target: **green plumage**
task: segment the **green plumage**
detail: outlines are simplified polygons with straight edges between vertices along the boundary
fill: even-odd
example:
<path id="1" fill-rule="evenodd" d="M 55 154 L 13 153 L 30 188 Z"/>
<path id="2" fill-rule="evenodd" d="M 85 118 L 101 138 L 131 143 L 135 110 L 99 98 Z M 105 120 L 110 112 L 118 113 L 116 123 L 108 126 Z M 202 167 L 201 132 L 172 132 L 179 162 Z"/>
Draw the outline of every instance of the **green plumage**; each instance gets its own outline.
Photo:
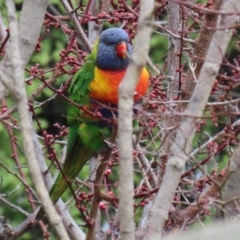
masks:
<path id="1" fill-rule="evenodd" d="M 57 201 L 65 191 L 68 186 L 66 179 L 70 182 L 74 181 L 84 165 L 92 156 L 100 151 L 104 146 L 104 138 L 110 136 L 110 131 L 108 127 L 99 126 L 99 120 L 86 115 L 84 111 L 69 103 L 68 112 L 68 121 L 69 127 L 68 142 L 65 162 L 62 168 L 64 175 L 63 177 L 60 172 L 49 193 L 53 203 L 56 203 Z M 73 102 L 86 107 L 91 107 L 91 103 L 88 88 L 94 77 L 95 58 L 94 53 L 88 56 L 88 60 L 76 74 L 69 88 L 69 97 Z M 37 214 L 36 220 L 40 220 L 44 214 L 42 207 Z"/>

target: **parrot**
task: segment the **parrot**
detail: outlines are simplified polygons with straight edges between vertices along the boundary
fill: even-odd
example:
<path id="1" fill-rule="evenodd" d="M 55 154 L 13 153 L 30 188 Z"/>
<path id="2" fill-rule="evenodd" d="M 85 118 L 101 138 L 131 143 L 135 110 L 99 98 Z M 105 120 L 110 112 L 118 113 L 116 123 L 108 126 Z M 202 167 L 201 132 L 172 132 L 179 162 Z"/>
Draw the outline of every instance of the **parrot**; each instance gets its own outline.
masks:
<path id="1" fill-rule="evenodd" d="M 103 31 L 94 45 L 91 53 L 87 56 L 87 60 L 77 72 L 74 76 L 68 90 L 70 100 L 75 103 L 85 107 L 82 109 L 69 103 L 68 110 L 67 119 L 69 127 L 66 156 L 62 169 L 64 177 L 60 171 L 57 177 L 49 192 L 52 202 L 55 204 L 68 187 L 68 184 L 74 181 L 87 161 L 102 150 L 106 144 L 103 139 L 110 138 L 112 126 L 101 118 L 94 115 L 89 114 L 89 112 L 97 112 L 105 118 L 109 118 L 113 117 L 113 113 L 110 109 L 111 106 L 117 109 L 118 99 L 118 88 L 120 83 L 124 77 L 129 63 L 129 57 L 132 53 L 132 48 L 128 34 L 122 28 L 113 27 Z M 134 95 L 134 101 L 141 101 L 142 97 L 146 94 L 149 84 L 149 71 L 143 66 Z M 41 206 L 36 217 L 37 222 L 43 217 L 44 212 Z"/>

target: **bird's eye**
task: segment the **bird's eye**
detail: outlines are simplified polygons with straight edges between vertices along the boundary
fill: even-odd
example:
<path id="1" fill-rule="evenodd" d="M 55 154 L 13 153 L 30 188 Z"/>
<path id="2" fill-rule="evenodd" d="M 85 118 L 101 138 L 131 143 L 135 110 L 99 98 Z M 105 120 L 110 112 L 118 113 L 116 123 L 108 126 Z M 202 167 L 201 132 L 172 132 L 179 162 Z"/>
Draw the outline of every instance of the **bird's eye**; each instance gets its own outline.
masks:
<path id="1" fill-rule="evenodd" d="M 105 44 L 107 45 L 111 45 L 113 44 L 109 41 L 105 41 Z"/>

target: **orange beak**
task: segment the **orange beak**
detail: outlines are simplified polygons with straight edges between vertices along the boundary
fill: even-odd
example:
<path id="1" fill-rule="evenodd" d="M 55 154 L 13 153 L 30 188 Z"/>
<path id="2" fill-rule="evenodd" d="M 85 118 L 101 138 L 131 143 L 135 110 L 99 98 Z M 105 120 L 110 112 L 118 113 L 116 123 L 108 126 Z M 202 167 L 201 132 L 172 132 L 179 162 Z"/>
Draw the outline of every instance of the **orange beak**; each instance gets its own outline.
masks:
<path id="1" fill-rule="evenodd" d="M 123 41 L 123 42 L 118 43 L 116 47 L 116 52 L 118 57 L 125 58 L 126 58 L 127 54 L 127 46 L 126 42 Z"/>

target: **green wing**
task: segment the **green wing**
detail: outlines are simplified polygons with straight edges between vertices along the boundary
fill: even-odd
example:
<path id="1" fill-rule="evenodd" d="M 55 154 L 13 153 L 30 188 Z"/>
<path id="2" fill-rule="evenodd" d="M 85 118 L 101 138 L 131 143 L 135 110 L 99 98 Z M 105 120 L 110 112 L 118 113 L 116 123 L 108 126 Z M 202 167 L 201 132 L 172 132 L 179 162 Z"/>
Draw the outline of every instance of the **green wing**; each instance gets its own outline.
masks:
<path id="1" fill-rule="evenodd" d="M 89 92 L 88 88 L 90 84 L 94 77 L 94 63 L 93 61 L 89 61 L 76 73 L 71 84 L 69 88 L 69 97 L 71 101 L 80 105 L 85 106 L 89 104 L 90 100 Z M 69 127 L 68 142 L 66 156 L 68 156 L 71 152 L 77 137 L 78 137 L 78 129 L 82 121 L 82 111 L 77 107 L 73 105 L 69 104 L 68 107 L 68 121 Z"/>

